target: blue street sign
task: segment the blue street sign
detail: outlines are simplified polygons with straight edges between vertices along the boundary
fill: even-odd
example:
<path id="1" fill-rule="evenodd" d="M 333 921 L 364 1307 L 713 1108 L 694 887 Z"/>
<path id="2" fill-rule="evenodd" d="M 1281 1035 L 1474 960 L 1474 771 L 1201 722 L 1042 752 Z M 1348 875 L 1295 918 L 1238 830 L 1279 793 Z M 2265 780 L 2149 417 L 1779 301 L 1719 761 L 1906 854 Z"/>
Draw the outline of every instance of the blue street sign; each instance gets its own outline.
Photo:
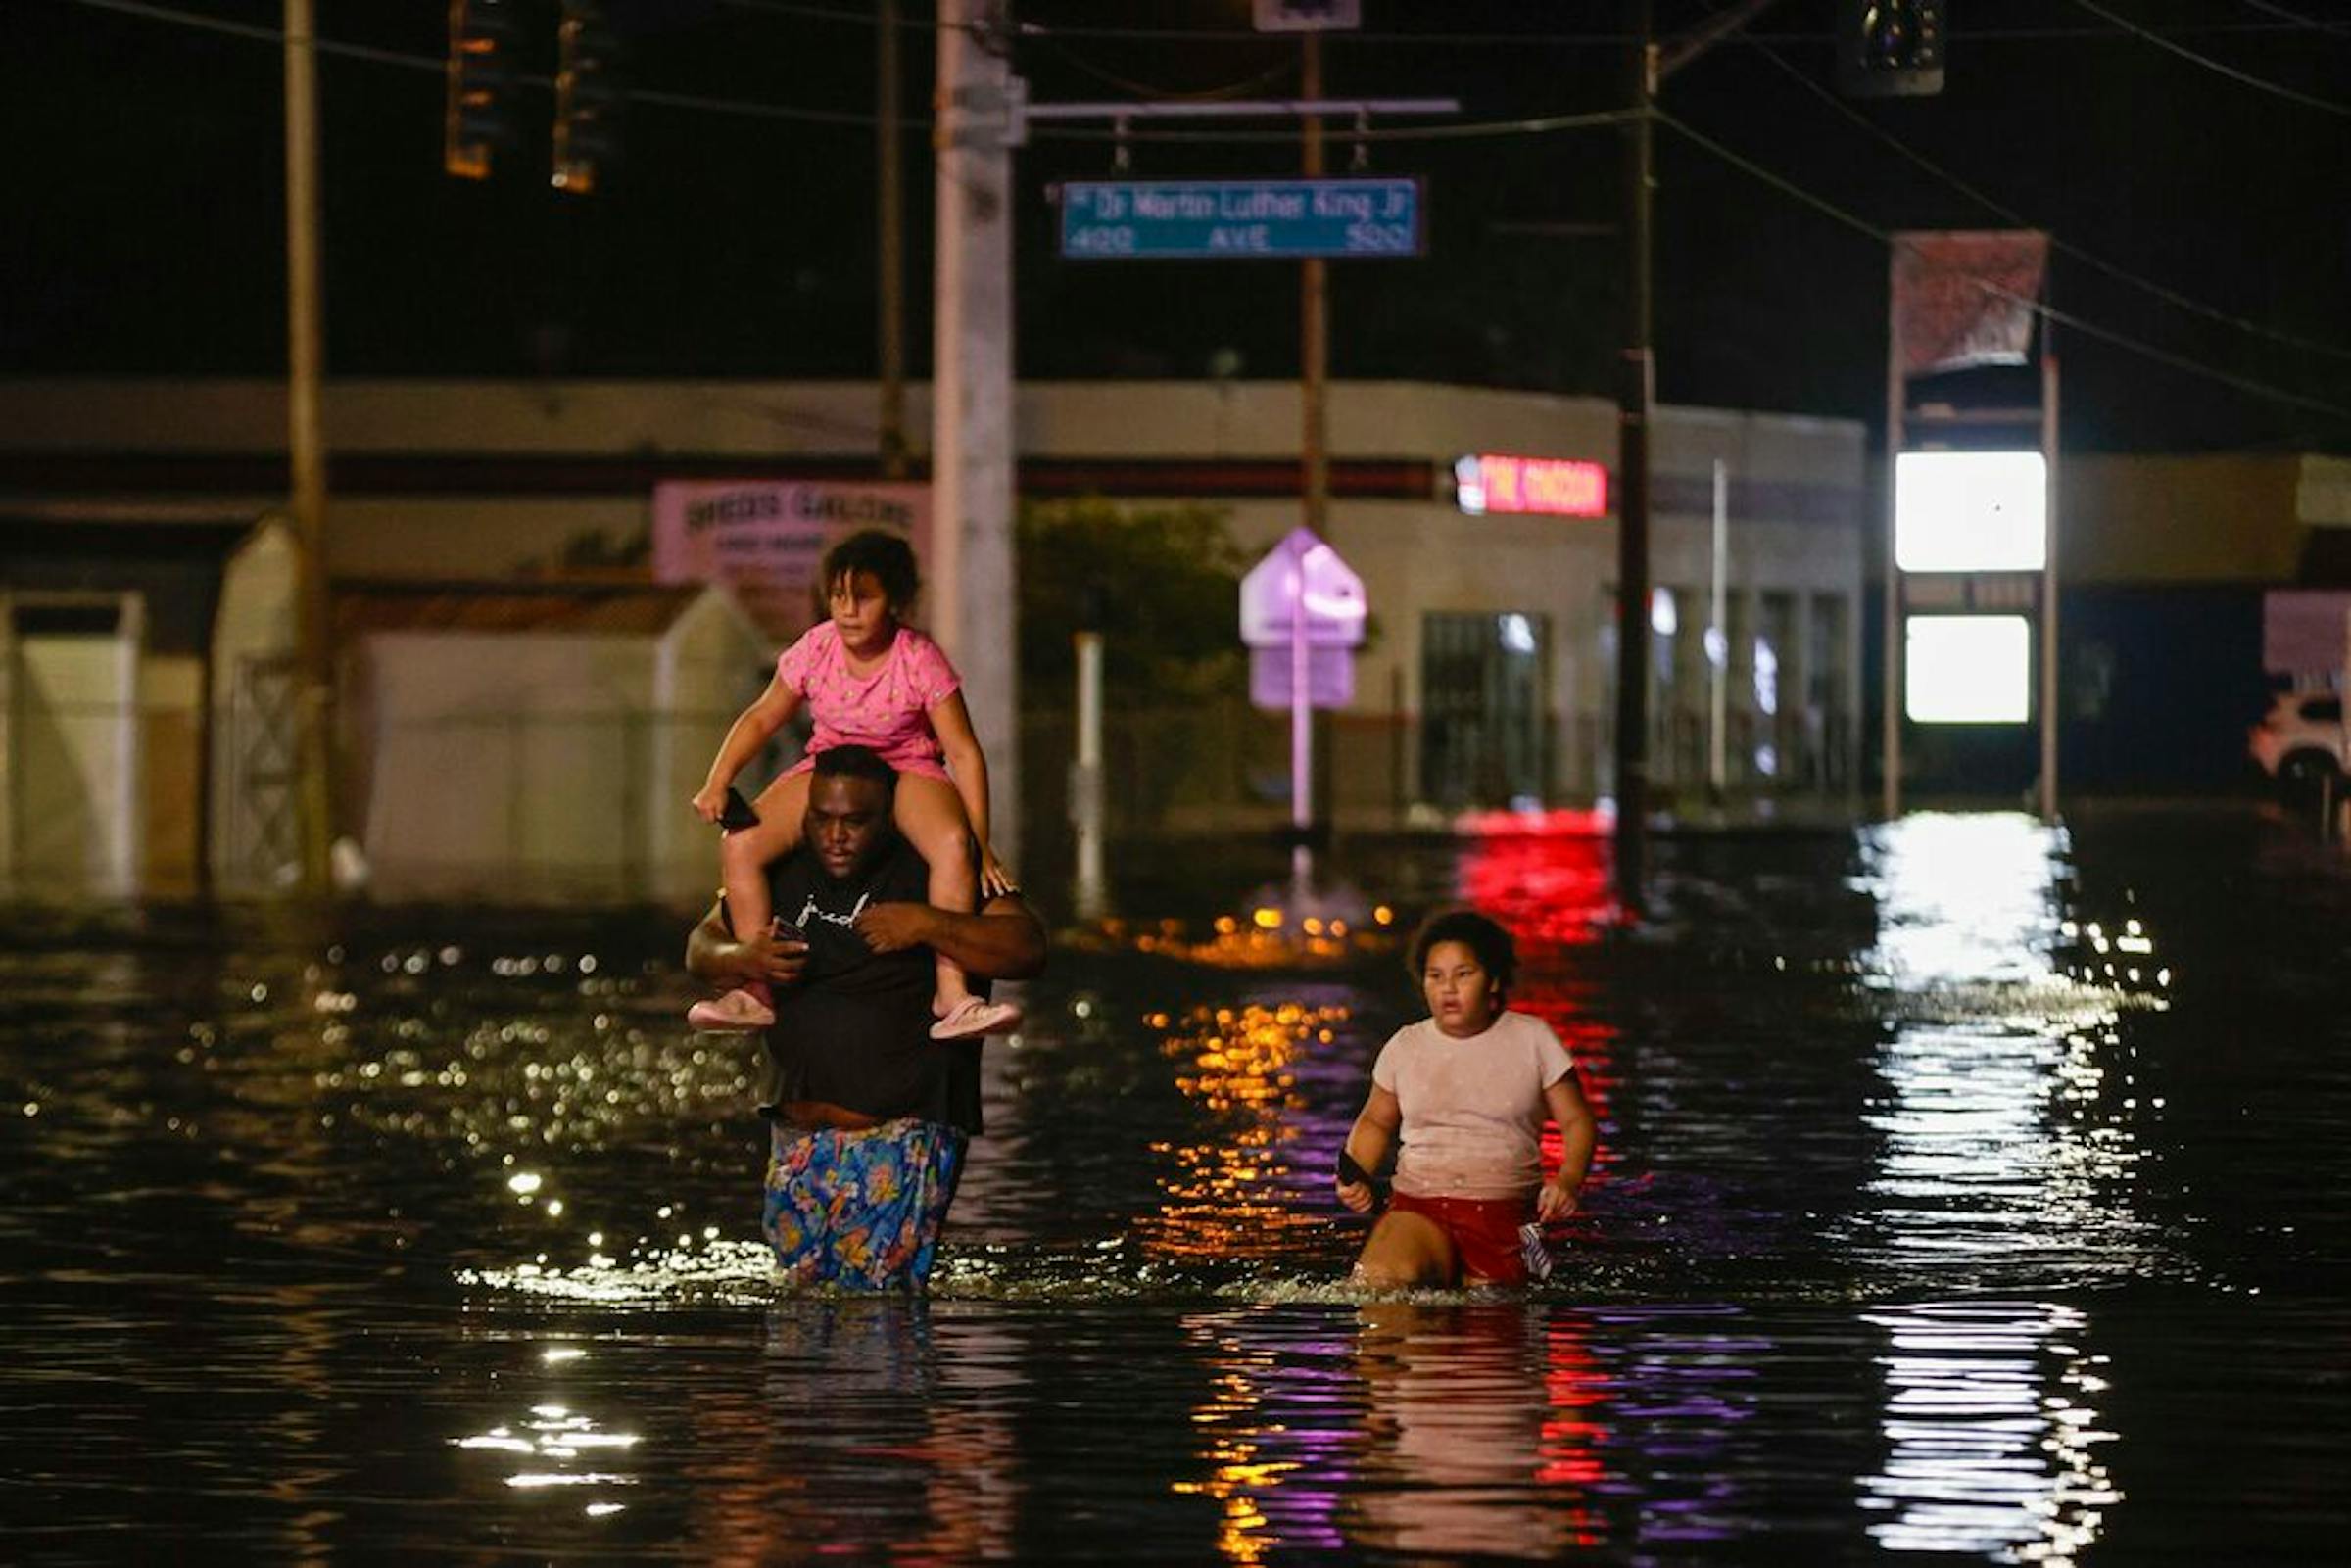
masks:
<path id="1" fill-rule="evenodd" d="M 1388 258 L 1417 256 L 1422 251 L 1421 183 L 1413 177 L 1220 181 L 1135 181 L 1069 182 L 1062 185 L 1061 255 L 1067 259 Z"/>

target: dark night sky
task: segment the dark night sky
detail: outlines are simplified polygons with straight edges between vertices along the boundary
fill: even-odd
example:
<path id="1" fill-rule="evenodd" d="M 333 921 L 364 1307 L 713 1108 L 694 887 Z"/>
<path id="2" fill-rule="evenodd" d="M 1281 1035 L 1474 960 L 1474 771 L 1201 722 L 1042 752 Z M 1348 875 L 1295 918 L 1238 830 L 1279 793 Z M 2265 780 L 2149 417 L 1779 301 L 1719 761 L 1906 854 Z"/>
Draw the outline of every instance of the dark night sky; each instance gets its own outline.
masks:
<path id="1" fill-rule="evenodd" d="M 441 175 L 439 72 L 332 58 L 322 62 L 330 366 L 339 374 L 870 375 L 876 309 L 872 133 L 644 104 L 631 112 L 627 166 L 586 202 L 546 187 L 546 91 L 519 90 L 522 145 L 499 178 L 480 186 Z M 1955 34 L 1943 96 L 1853 105 L 1861 117 L 2074 245 L 2220 310 L 2342 351 L 2318 353 L 2209 322 L 2065 257 L 2055 264 L 2053 301 L 2091 322 L 2232 375 L 2351 408 L 2351 5 L 2344 0 L 2101 0 L 2105 7 L 2231 67 L 2344 107 L 2338 115 L 2246 87 L 2117 30 L 2070 0 L 1950 0 Z M 0 372 L 271 372 L 283 365 L 280 71 L 273 47 L 55 0 L 14 0 L 1 20 Z M 1613 223 L 1622 191 L 1620 138 L 1604 130 L 1373 148 L 1369 171 L 1427 176 L 1432 243 L 1424 261 L 1334 263 L 1334 372 L 1607 393 L 1622 302 L 1617 239 L 1501 234 L 1498 223 Z M 1662 398 L 1876 419 L 1883 399 L 1884 250 L 1660 128 L 1656 288 Z M 1029 377 L 1202 375 L 1219 356 L 1252 377 L 1295 373 L 1296 269 L 1280 263 L 1063 263 L 1053 256 L 1049 182 L 1109 173 L 1107 147 L 1041 138 L 1021 155 L 1020 369 Z M 1783 0 L 1758 26 L 1788 70 L 1748 42 L 1725 43 L 1671 81 L 1662 105 L 1703 133 L 1881 228 L 2003 226 L 1793 79 L 1829 80 L 1828 0 Z M 1624 101 L 1623 5 L 1367 0 L 1367 29 L 1545 34 L 1520 40 L 1331 38 L 1329 94 L 1459 96 L 1472 120 L 1593 111 Z M 871 27 L 712 0 L 639 0 L 670 21 L 633 39 L 635 79 L 668 91 L 862 114 L 872 110 Z M 2068 445 L 2102 450 L 2351 449 L 2351 418 L 2273 402 L 2063 332 Z M 1039 102 L 1206 90 L 1263 78 L 1249 96 L 1294 93 L 1295 43 L 1231 35 L 1207 41 L 1032 36 L 1015 57 Z M 1019 11 L 1029 24 L 1246 29 L 1244 0 L 1033 4 Z M 325 36 L 438 59 L 446 42 L 441 5 L 321 5 Z M 1141 145 L 1136 177 L 1292 172 L 1290 147 Z M 929 151 L 909 134 L 910 339 L 919 374 L 928 361 Z M 182 9 L 270 25 L 273 0 L 177 0 Z M 909 112 L 928 106 L 930 39 L 916 31 L 906 46 Z M 1663 33 L 1701 21 L 1708 0 L 1656 0 Z M 554 0 L 517 6 L 551 39 Z"/>

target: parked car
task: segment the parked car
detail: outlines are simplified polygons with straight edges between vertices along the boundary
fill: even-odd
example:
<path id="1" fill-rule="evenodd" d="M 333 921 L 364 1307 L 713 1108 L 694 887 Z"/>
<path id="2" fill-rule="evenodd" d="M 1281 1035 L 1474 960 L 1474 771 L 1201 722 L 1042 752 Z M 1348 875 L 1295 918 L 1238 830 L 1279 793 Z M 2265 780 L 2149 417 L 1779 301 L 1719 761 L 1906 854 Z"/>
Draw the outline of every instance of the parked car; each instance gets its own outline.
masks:
<path id="1" fill-rule="evenodd" d="M 2327 777 L 2339 778 L 2346 770 L 2346 735 L 2341 695 L 2331 693 L 2281 692 L 2275 695 L 2270 712 L 2248 731 L 2248 750 L 2253 759 L 2269 774 L 2289 786 L 2312 787 Z"/>

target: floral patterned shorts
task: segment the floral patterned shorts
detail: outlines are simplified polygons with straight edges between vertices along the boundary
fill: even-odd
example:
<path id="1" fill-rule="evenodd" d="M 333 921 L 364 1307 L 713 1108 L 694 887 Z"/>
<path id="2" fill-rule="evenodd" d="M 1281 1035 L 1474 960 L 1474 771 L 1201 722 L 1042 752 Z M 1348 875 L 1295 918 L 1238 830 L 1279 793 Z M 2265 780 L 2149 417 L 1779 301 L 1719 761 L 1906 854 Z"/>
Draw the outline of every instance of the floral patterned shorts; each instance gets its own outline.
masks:
<path id="1" fill-rule="evenodd" d="M 968 1139 L 956 1128 L 903 1117 L 867 1130 L 813 1129 L 779 1125 L 773 1127 L 761 1224 L 788 1283 L 878 1291 L 921 1289 L 931 1271 L 937 1238 L 961 1174 Z"/>

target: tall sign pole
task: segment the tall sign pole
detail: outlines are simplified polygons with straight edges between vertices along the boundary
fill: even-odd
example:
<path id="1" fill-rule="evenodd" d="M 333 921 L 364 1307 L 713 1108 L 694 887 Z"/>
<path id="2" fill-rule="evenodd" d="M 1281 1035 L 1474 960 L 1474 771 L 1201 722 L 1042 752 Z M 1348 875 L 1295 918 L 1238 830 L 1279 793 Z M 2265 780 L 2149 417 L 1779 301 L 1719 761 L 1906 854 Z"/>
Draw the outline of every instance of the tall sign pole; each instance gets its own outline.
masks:
<path id="1" fill-rule="evenodd" d="M 1328 356 L 1327 261 L 1316 256 L 1301 262 L 1301 369 L 1303 522 L 1307 528 L 1326 537 L 1328 486 L 1326 389 Z M 1320 31 L 1307 31 L 1303 37 L 1302 97 L 1312 103 L 1322 98 L 1322 56 Z M 1302 172 L 1307 178 L 1320 178 L 1325 173 L 1324 137 L 1320 117 L 1311 114 L 1304 119 Z"/>
<path id="2" fill-rule="evenodd" d="M 937 16 L 933 490 L 932 623 L 959 667 L 974 727 L 989 757 L 992 845 L 1008 861 L 1019 853 L 1019 764 L 1012 343 L 1012 150 L 1020 125 L 1018 91 L 1006 53 L 1011 35 L 1002 0 L 940 0 Z"/>
<path id="3" fill-rule="evenodd" d="M 322 408 L 323 346 L 317 113 L 312 0 L 285 0 L 283 11 L 288 289 L 290 502 L 299 546 L 297 716 L 303 884 L 312 894 L 326 891 L 329 879 L 332 662 L 325 552 L 326 473 Z"/>
<path id="4" fill-rule="evenodd" d="M 883 475 L 887 480 L 903 480 L 906 472 L 903 216 L 903 175 L 900 34 L 901 24 L 899 0 L 881 0 L 877 20 L 877 150 L 879 330 L 878 335 L 880 396 L 878 454 Z"/>
<path id="5" fill-rule="evenodd" d="M 1901 811 L 1902 736 L 1901 727 L 1904 661 L 1901 582 L 1896 553 L 1896 464 L 1906 440 L 1907 385 L 1899 283 L 1901 242 L 1898 237 L 1889 251 L 1890 306 L 1886 428 L 1883 482 L 1882 694 L 1882 817 L 1891 822 Z"/>
<path id="6" fill-rule="evenodd" d="M 1614 864 L 1617 904 L 1626 920 L 1644 916 L 1647 858 L 1651 446 L 1655 386 L 1651 285 L 1653 148 L 1652 111 L 1657 84 L 1657 51 L 1652 39 L 1650 0 L 1634 0 L 1634 113 L 1626 131 L 1627 237 L 1626 257 L 1627 333 L 1619 390 L 1619 492 Z"/>
<path id="7" fill-rule="evenodd" d="M 2040 729 L 2039 816 L 2051 824 L 2058 820 L 2059 755 L 2059 584 L 2058 551 L 2061 516 L 2059 504 L 2059 367 L 2053 349 L 2053 323 L 2045 314 L 2039 323 L 2041 357 L 2041 447 L 2045 468 L 2045 551 L 2042 579 L 2039 685 Z"/>

